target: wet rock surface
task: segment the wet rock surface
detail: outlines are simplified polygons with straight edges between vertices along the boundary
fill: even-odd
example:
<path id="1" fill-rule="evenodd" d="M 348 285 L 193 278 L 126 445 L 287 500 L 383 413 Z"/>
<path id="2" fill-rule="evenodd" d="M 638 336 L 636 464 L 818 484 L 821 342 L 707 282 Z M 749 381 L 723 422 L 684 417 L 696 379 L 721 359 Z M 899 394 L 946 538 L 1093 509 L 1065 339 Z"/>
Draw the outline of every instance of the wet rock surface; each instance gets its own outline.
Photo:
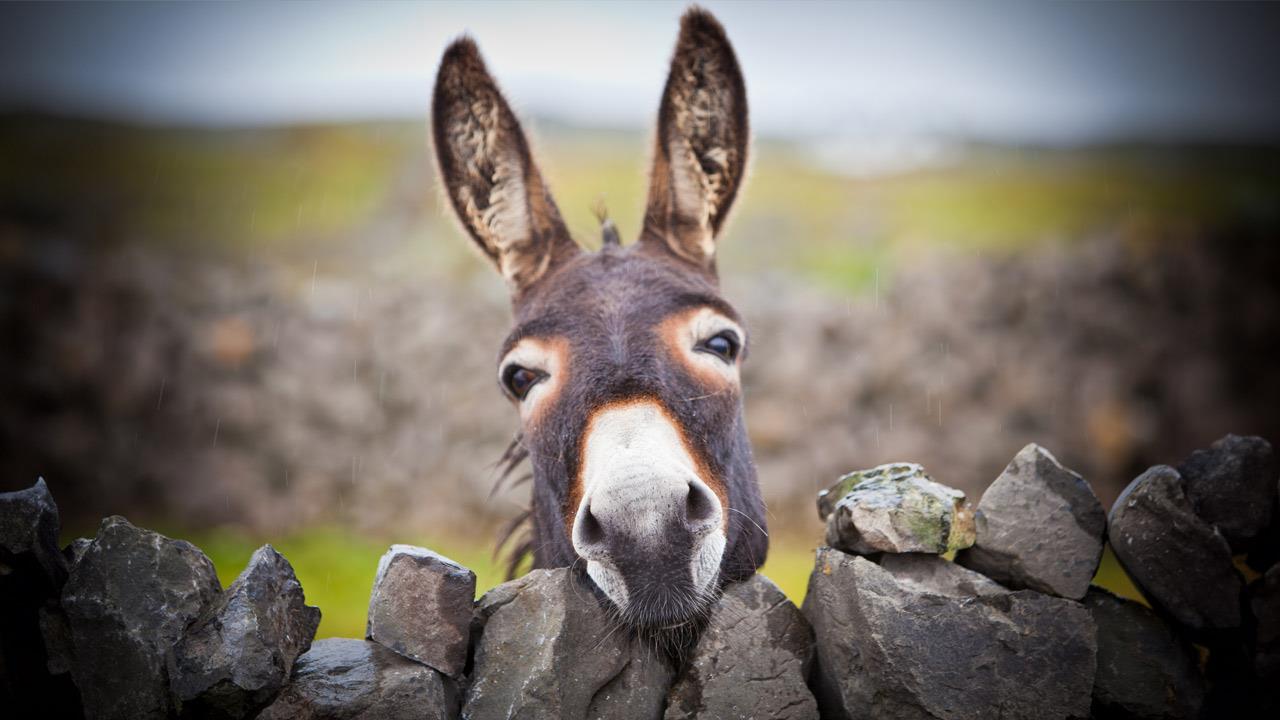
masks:
<path id="1" fill-rule="evenodd" d="M 1176 468 L 1183 478 L 1186 494 L 1198 516 L 1219 530 L 1235 552 L 1245 551 L 1272 522 L 1275 504 L 1280 467 L 1271 444 L 1261 437 L 1228 435 L 1213 443 L 1209 449 L 1196 450 Z"/>
<path id="2" fill-rule="evenodd" d="M 759 574 L 749 580 L 728 586 L 695 649 L 684 672 L 671 689 L 665 714 L 666 720 L 693 718 L 772 718 L 778 720 L 818 717 L 818 708 L 806 682 L 812 651 L 812 632 L 808 622 L 799 611 L 771 581 Z"/>
<path id="3" fill-rule="evenodd" d="M 81 694 L 86 717 L 93 719 L 122 718 L 165 718 L 172 710 L 166 671 L 173 647 L 186 627 L 213 603 L 221 589 L 211 561 L 194 545 L 134 527 L 121 517 L 104 519 L 96 537 L 73 569 L 62 593 L 61 602 L 68 619 L 75 655 L 71 674 Z"/>
<path id="4" fill-rule="evenodd" d="M 1159 718 L 1190 719 L 1199 717 L 1206 693 L 1195 648 L 1181 638 L 1153 612 L 1139 603 L 1116 596 L 1100 588 L 1091 587 L 1083 600 L 1093 619 L 1098 631 L 1097 671 L 1093 690 L 1093 717 L 1097 720 L 1116 718 L 1155 719 Z"/>
<path id="5" fill-rule="evenodd" d="M 1095 628 L 1087 610 L 1077 603 L 1028 591 L 996 593 L 977 573 L 971 583 L 990 594 L 962 597 L 959 580 L 966 571 L 961 568 L 924 572 L 916 566 L 911 582 L 900 580 L 895 573 L 865 558 L 847 555 L 830 548 L 820 548 L 803 609 L 815 631 L 816 665 L 812 682 L 825 718 L 1088 718 L 1095 667 Z M 946 563 L 935 557 L 912 563 Z"/>
<path id="6" fill-rule="evenodd" d="M 20 716 L 76 717 L 80 711 L 76 690 L 64 673 L 68 670 L 64 646 L 55 646 L 52 652 L 47 649 L 43 629 L 46 623 L 54 633 L 66 627 L 56 602 L 67 577 L 66 563 L 57 546 L 60 523 L 58 509 L 43 479 L 39 479 L 33 486 L 19 491 L 0 493 L 0 706 Z"/>
<path id="7" fill-rule="evenodd" d="M 187 629 L 169 661 L 170 688 L 183 716 L 206 718 L 250 718 L 272 701 L 288 679 L 297 657 L 309 649 L 320 621 L 320 609 L 306 605 L 303 591 L 288 561 L 269 545 L 257 549 L 243 572 L 211 606 Z"/>
<path id="8" fill-rule="evenodd" d="M 451 720 L 458 716 L 457 688 L 452 680 L 426 666 L 408 659 L 376 643 L 363 639 L 320 639 L 296 662 L 292 681 L 268 708 L 258 715 L 259 720 Z"/>
<path id="9" fill-rule="evenodd" d="M 457 563 L 427 549 L 408 545 L 393 545 L 380 560 L 370 600 L 366 638 L 453 677 L 460 677 L 467 661 L 470 629 L 476 585 L 475 574 Z"/>
<path id="10" fill-rule="evenodd" d="M 1185 493 L 1181 476 L 1170 466 L 1155 466 L 1136 478 L 1116 500 L 1109 517 L 1109 537 L 1117 559 L 1151 604 L 1190 630 L 1211 632 L 1236 628 L 1241 625 L 1240 598 L 1244 583 L 1233 565 L 1231 550 L 1225 538 L 1213 527 L 1197 516 Z"/>
<path id="11" fill-rule="evenodd" d="M 826 539 L 829 546 L 857 554 L 918 552 L 941 553 L 969 547 L 975 540 L 974 512 L 962 492 L 933 481 L 919 464 L 893 463 L 845 475 L 830 488 L 818 495 L 819 516 L 827 522 Z"/>
<path id="12" fill-rule="evenodd" d="M 1107 515 L 1086 480 L 1060 464 L 1052 454 L 1038 445 L 1030 444 L 1021 450 L 983 495 L 978 505 L 977 537 L 974 546 L 957 554 L 957 562 L 1014 589 L 1031 589 L 1071 599 L 1083 598 L 1096 571 L 1102 555 Z"/>
<path id="13" fill-rule="evenodd" d="M 673 671 L 641 642 L 635 641 L 626 630 L 613 623 L 590 588 L 568 569 L 535 570 L 484 595 L 477 604 L 474 663 L 461 717 L 479 720 L 510 717 L 517 707 L 521 718 L 661 717 Z"/>

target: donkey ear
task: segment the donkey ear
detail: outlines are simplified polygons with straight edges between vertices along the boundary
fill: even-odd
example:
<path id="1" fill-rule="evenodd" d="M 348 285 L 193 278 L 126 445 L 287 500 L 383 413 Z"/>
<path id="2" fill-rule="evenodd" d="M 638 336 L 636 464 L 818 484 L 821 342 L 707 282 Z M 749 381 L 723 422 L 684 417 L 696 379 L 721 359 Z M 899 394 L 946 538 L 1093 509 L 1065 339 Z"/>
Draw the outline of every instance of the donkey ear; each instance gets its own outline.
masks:
<path id="1" fill-rule="evenodd" d="M 440 179 L 459 220 L 486 256 L 490 258 L 516 294 L 537 281 L 551 267 L 580 251 L 569 235 L 549 191 L 531 157 L 527 140 L 516 118 L 491 77 L 473 40 L 463 37 L 447 47 L 437 75 L 432 102 L 432 132 Z"/>
<path id="2" fill-rule="evenodd" d="M 745 85 L 735 54 L 721 25 L 711 14 L 695 6 L 684 15 L 660 106 L 649 195 L 641 241 L 666 248 L 677 256 L 714 273 L 715 236 L 719 232 L 741 184 L 746 167 L 749 131 Z"/>

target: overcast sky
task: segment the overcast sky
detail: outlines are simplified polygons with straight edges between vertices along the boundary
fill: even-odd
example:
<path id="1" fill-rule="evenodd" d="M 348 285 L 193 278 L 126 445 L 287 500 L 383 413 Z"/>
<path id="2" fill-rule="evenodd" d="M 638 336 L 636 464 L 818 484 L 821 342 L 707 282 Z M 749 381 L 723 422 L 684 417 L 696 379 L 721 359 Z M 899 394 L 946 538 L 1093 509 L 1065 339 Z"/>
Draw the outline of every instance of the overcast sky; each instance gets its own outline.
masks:
<path id="1" fill-rule="evenodd" d="M 707 2 L 726 26 L 744 67 L 756 130 L 762 134 L 818 136 L 865 132 L 951 135 L 1023 142 L 1068 142 L 1118 138 L 1280 140 L 1280 8 L 1237 4 L 904 3 L 880 4 Z M 476 37 L 498 79 L 520 112 L 580 124 L 644 128 L 652 121 L 683 3 L 506 3 L 453 4 L 0 4 L 0 109 L 47 109 L 164 123 L 246 124 L 367 118 L 424 118 L 436 62 L 447 41 L 465 31 Z"/>

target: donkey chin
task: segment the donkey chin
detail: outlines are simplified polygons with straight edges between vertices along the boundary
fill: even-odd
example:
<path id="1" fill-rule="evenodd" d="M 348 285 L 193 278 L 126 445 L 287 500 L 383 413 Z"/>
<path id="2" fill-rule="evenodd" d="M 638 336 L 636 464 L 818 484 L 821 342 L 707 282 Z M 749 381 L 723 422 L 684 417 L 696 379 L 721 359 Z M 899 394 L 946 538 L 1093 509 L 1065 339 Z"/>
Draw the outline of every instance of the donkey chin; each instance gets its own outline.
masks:
<path id="1" fill-rule="evenodd" d="M 601 409 L 592 415 L 582 444 L 581 485 L 584 491 L 573 518 L 571 539 L 575 551 L 585 561 L 587 574 L 617 608 L 624 622 L 632 627 L 661 630 L 678 628 L 700 619 L 717 595 L 721 563 L 726 544 L 726 505 L 714 492 L 683 438 L 680 429 L 658 402 L 645 400 Z"/>

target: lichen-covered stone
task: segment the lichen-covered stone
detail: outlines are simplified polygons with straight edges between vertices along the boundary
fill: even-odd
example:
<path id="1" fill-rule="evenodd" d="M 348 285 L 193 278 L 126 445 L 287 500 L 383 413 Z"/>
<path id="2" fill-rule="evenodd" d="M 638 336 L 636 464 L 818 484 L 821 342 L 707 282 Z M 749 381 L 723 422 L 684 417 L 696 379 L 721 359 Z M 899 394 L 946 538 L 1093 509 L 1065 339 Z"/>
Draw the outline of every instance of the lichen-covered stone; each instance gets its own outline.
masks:
<path id="1" fill-rule="evenodd" d="M 1013 589 L 1031 589 L 1071 599 L 1082 598 L 1096 572 L 1103 550 L 1107 514 L 1085 479 L 1060 464 L 1052 454 L 1036 444 L 1028 444 L 1017 454 L 1003 472 L 984 493 L 978 505 L 977 537 L 974 546 L 957 554 L 956 561 Z"/>
<path id="2" fill-rule="evenodd" d="M 308 652 L 297 659 L 291 682 L 259 716 L 257 720 L 453 720 L 458 717 L 458 695 L 454 681 L 429 667 L 408 659 L 376 643 L 363 640 L 330 638 L 316 641 Z"/>
<path id="3" fill-rule="evenodd" d="M 427 664 L 439 671 L 456 678 L 462 675 L 467 660 L 470 626 L 475 595 L 476 578 L 473 572 L 449 559 L 427 549 L 408 545 L 393 545 L 381 558 L 370 599 L 366 637 L 410 658 Z"/>
<path id="4" fill-rule="evenodd" d="M 1113 718 L 1189 720 L 1199 717 L 1205 694 L 1204 682 L 1195 649 L 1178 636 L 1153 612 L 1139 603 L 1118 597 L 1100 588 L 1091 586 L 1083 601 L 1098 628 L 1098 652 L 1097 671 L 1093 691 L 1093 716 L 1095 720 Z"/>
<path id="5" fill-rule="evenodd" d="M 1199 517 L 1219 530 L 1236 553 L 1247 550 L 1255 540 L 1272 523 L 1280 466 L 1270 443 L 1261 437 L 1228 435 L 1215 442 L 1207 449 L 1196 450 L 1176 468 L 1183 478 L 1186 495 Z"/>
<path id="6" fill-rule="evenodd" d="M 666 720 L 702 718 L 768 718 L 780 720 L 818 717 L 817 705 L 805 682 L 812 653 L 812 633 L 808 623 L 800 612 L 771 581 L 758 573 L 750 579 L 727 587 L 691 656 L 685 671 L 672 688 L 667 703 Z"/>
<path id="7" fill-rule="evenodd" d="M 968 547 L 975 541 L 975 524 L 974 513 L 963 492 L 933 481 L 919 464 L 893 463 L 846 475 L 818 496 L 819 516 L 827 521 L 826 542 L 832 547 L 856 554 L 922 552 L 939 554 Z"/>
<path id="8" fill-rule="evenodd" d="M 567 569 L 535 570 L 524 577 L 486 593 L 476 605 L 477 638 L 474 650 L 474 664 L 461 716 L 474 720 L 487 720 L 491 718 L 660 718 L 671 679 L 671 671 L 643 645 L 612 620 L 587 584 Z"/>
<path id="9" fill-rule="evenodd" d="M 987 579 L 936 556 L 916 556 L 894 569 L 829 548 L 819 548 L 803 610 L 814 628 L 816 653 L 813 688 L 824 718 L 986 720 L 997 717 L 1050 719 L 1088 717 L 1095 669 L 1096 631 L 1088 612 L 1078 603 L 1029 591 L 1000 591 Z"/>
<path id="10" fill-rule="evenodd" d="M 62 606 L 69 622 L 75 655 L 71 673 L 83 699 L 85 715 L 89 720 L 166 718 L 172 709 L 167 677 L 168 660 L 184 629 L 216 599 L 221 589 L 213 565 L 201 551 L 189 543 L 137 528 L 118 516 L 104 519 L 94 540 L 74 567 L 62 593 Z"/>
<path id="11" fill-rule="evenodd" d="M 269 545 L 259 548 L 234 583 L 188 628 L 174 650 L 169 665 L 170 686 L 184 716 L 204 718 L 250 718 L 272 701 L 291 675 L 295 659 L 309 649 L 321 616 L 318 608 L 305 605 L 305 596 L 289 562 Z"/>
<path id="12" fill-rule="evenodd" d="M 1185 494 L 1180 474 L 1169 466 L 1154 466 L 1136 478 L 1115 501 L 1109 517 L 1109 538 L 1117 559 L 1151 604 L 1194 632 L 1211 632 L 1237 628 L 1241 625 L 1240 602 L 1243 580 L 1233 566 L 1231 549 L 1221 534 L 1197 515 Z"/>

